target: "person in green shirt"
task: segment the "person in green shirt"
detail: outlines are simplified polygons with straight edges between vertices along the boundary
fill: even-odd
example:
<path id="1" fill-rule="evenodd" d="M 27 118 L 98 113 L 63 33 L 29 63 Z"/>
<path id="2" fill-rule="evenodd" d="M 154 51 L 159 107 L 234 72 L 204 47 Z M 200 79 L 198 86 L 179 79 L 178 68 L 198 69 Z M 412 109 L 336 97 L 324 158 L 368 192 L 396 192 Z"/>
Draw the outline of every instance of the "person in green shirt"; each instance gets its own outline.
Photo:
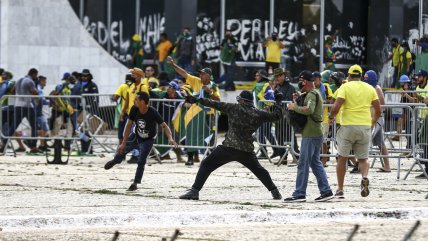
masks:
<path id="1" fill-rule="evenodd" d="M 271 86 L 265 70 L 261 69 L 255 74 L 256 84 L 253 90 L 253 94 L 256 99 L 256 104 L 257 108 L 268 111 L 273 104 L 272 102 L 259 102 L 266 100 L 274 100 L 274 92 Z M 271 145 L 278 145 L 277 142 L 272 133 L 272 123 L 268 122 L 264 122 L 258 131 L 258 140 L 260 144 L 265 145 L 267 139 Z M 267 159 L 268 157 L 266 147 L 260 147 L 261 154 L 258 157 L 258 159 Z M 272 147 L 274 153 L 284 152 L 284 150 L 277 148 Z"/>
<path id="2" fill-rule="evenodd" d="M 306 192 L 309 174 L 309 167 L 311 167 L 313 173 L 316 177 L 320 193 L 321 195 L 314 201 L 321 202 L 326 201 L 334 197 L 328 182 L 326 173 L 320 158 L 321 147 L 323 140 L 322 124 L 323 116 L 323 103 L 322 98 L 319 92 L 315 90 L 314 79 L 310 71 L 302 71 L 299 75 L 299 88 L 305 93 L 304 104 L 303 106 L 299 106 L 295 101 L 287 106 L 287 109 L 307 116 L 307 122 L 303 130 L 302 135 L 301 147 L 296 180 L 296 188 L 291 197 L 284 199 L 285 202 L 306 202 Z M 297 97 L 297 93 L 292 98 Z"/>
<path id="3" fill-rule="evenodd" d="M 231 91 L 235 90 L 234 82 L 235 68 L 236 67 L 235 60 L 236 53 L 238 50 L 238 41 L 235 39 L 230 30 L 225 31 L 225 36 L 220 46 L 221 51 L 220 54 L 220 60 L 223 65 L 223 66 L 225 73 L 225 84 L 224 89 L 227 91 L 231 90 Z"/>

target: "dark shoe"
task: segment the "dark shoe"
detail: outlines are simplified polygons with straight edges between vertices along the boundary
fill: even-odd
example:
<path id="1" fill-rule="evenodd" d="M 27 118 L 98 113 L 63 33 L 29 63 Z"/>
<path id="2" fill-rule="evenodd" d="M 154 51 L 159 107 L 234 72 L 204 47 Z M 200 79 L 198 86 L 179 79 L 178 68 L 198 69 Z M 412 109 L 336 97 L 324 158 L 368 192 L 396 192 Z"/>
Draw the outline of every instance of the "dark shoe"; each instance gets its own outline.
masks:
<path id="1" fill-rule="evenodd" d="M 345 198 L 344 193 L 342 190 L 337 190 L 335 195 L 333 196 L 336 198 L 340 199 L 344 199 Z"/>
<path id="2" fill-rule="evenodd" d="M 306 202 L 306 198 L 303 196 L 299 196 L 301 197 L 291 197 L 284 199 L 284 202 L 289 203 L 302 202 Z"/>
<path id="3" fill-rule="evenodd" d="M 329 192 L 322 194 L 317 199 L 316 197 L 315 202 L 322 202 L 327 201 L 333 198 L 334 198 L 334 196 L 332 192 L 333 191 L 329 191 Z"/>
<path id="4" fill-rule="evenodd" d="M 360 171 L 358 167 L 354 167 L 350 172 L 352 174 L 356 174 L 360 173 Z"/>
<path id="5" fill-rule="evenodd" d="M 24 152 L 27 150 L 24 148 L 18 147 L 20 148 L 15 149 L 15 152 Z M 1 150 L 0 150 L 1 153 L 3 151 Z"/>
<path id="6" fill-rule="evenodd" d="M 169 154 L 167 154 L 161 157 L 160 156 L 160 160 L 171 160 L 172 159 Z"/>
<path id="7" fill-rule="evenodd" d="M 367 178 L 363 178 L 361 182 L 361 195 L 362 197 L 366 197 L 368 196 L 370 192 L 368 187 L 369 185 L 369 179 Z"/>
<path id="8" fill-rule="evenodd" d="M 425 173 L 421 173 L 421 174 L 414 177 L 417 179 L 427 179 L 427 177 L 423 174 Z"/>
<path id="9" fill-rule="evenodd" d="M 114 160 L 110 160 L 112 161 L 109 161 L 105 164 L 104 169 L 107 170 L 111 169 L 111 168 L 115 165 L 120 163 Z"/>
<path id="10" fill-rule="evenodd" d="M 4 152 L 6 145 L 5 144 L 1 144 L 0 142 L 0 154 Z"/>
<path id="11" fill-rule="evenodd" d="M 137 184 L 136 183 L 132 183 L 128 189 L 126 190 L 129 191 L 135 191 L 139 188 L 137 188 Z"/>
<path id="12" fill-rule="evenodd" d="M 126 162 L 129 164 L 133 164 L 138 163 L 138 157 L 134 156 L 133 156 Z"/>
<path id="13" fill-rule="evenodd" d="M 274 200 L 281 200 L 282 198 L 282 196 L 277 188 L 273 190 L 271 190 L 271 193 Z"/>
<path id="14" fill-rule="evenodd" d="M 186 190 L 188 191 L 184 194 L 180 196 L 179 195 L 179 199 L 195 200 L 199 200 L 199 191 L 193 188 L 192 188 L 188 190 Z"/>
<path id="15" fill-rule="evenodd" d="M 190 166 L 194 165 L 194 164 L 193 160 L 188 160 L 185 164 L 186 166 Z"/>
<path id="16" fill-rule="evenodd" d="M 30 153 L 40 153 L 44 151 L 39 150 L 41 149 L 36 148 L 32 148 L 30 151 Z"/>

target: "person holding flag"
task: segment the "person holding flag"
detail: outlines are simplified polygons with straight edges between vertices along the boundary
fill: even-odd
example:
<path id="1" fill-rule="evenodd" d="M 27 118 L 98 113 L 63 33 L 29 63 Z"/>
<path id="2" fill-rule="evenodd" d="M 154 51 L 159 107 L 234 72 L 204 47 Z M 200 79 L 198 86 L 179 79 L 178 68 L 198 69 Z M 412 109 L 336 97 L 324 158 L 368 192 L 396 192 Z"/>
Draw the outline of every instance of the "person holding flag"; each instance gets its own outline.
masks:
<path id="1" fill-rule="evenodd" d="M 193 92 L 191 96 L 197 96 L 200 98 L 206 98 L 217 101 L 220 101 L 220 94 L 218 86 L 212 81 L 212 70 L 209 68 L 204 68 L 200 70 L 199 78 L 190 74 L 176 64 L 172 58 L 169 55 L 167 58 L 167 63 L 171 65 L 179 75 L 185 78 L 186 84 L 190 86 Z M 214 134 L 216 126 L 214 126 L 215 120 L 215 110 L 209 107 L 205 107 L 200 110 L 204 110 L 206 122 L 210 124 L 209 128 Z M 186 165 L 193 165 L 193 162 L 199 162 L 199 157 L 197 151 L 193 151 L 188 154 L 189 160 Z M 199 116 L 199 111 L 194 111 L 190 113 L 192 113 Z M 215 139 L 214 138 L 210 138 L 210 141 Z"/>

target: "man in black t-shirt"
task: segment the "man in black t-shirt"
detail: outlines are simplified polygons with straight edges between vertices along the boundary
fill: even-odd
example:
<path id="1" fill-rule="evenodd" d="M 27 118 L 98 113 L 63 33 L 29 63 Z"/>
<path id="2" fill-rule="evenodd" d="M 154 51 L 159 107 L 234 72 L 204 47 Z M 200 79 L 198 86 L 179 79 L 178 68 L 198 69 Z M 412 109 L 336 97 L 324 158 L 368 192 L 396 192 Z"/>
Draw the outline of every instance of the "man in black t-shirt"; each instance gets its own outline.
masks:
<path id="1" fill-rule="evenodd" d="M 160 126 L 168 137 L 169 144 L 178 147 L 172 136 L 171 131 L 160 115 L 153 107 L 149 107 L 149 95 L 144 92 L 138 92 L 134 101 L 134 105 L 131 109 L 124 132 L 124 136 L 122 144 L 119 147 L 114 159 L 106 163 L 104 167 L 106 170 L 110 169 L 115 165 L 121 163 L 127 153 L 136 148 L 139 148 L 138 166 L 135 175 L 134 181 L 128 189 L 128 191 L 133 191 L 137 190 L 137 184 L 141 183 L 142 178 L 147 157 L 149 154 L 152 148 L 157 131 L 156 130 L 156 123 Z M 135 123 L 135 127 L 131 135 L 131 130 L 134 123 Z"/>

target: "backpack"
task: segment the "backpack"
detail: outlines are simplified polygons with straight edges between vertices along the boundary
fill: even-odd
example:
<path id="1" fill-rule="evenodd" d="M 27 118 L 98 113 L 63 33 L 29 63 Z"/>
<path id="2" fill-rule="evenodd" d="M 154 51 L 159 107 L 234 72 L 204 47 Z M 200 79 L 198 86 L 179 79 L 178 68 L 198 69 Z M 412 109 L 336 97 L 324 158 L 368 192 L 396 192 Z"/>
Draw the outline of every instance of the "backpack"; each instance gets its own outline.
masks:
<path id="1" fill-rule="evenodd" d="M 288 111 L 288 117 L 286 114 L 286 118 L 288 122 L 293 128 L 295 133 L 302 133 L 304 128 L 306 125 L 308 120 L 308 116 L 306 115 L 301 114 L 291 110 Z M 298 106 L 304 106 L 304 102 L 306 97 L 308 93 L 307 93 L 300 95 L 295 101 Z M 315 94 L 316 98 L 316 105 L 317 107 L 319 100 L 319 95 L 312 92 L 312 94 Z M 321 120 L 314 120 L 311 114 L 310 116 L 314 122 L 322 122 L 322 118 Z"/>

